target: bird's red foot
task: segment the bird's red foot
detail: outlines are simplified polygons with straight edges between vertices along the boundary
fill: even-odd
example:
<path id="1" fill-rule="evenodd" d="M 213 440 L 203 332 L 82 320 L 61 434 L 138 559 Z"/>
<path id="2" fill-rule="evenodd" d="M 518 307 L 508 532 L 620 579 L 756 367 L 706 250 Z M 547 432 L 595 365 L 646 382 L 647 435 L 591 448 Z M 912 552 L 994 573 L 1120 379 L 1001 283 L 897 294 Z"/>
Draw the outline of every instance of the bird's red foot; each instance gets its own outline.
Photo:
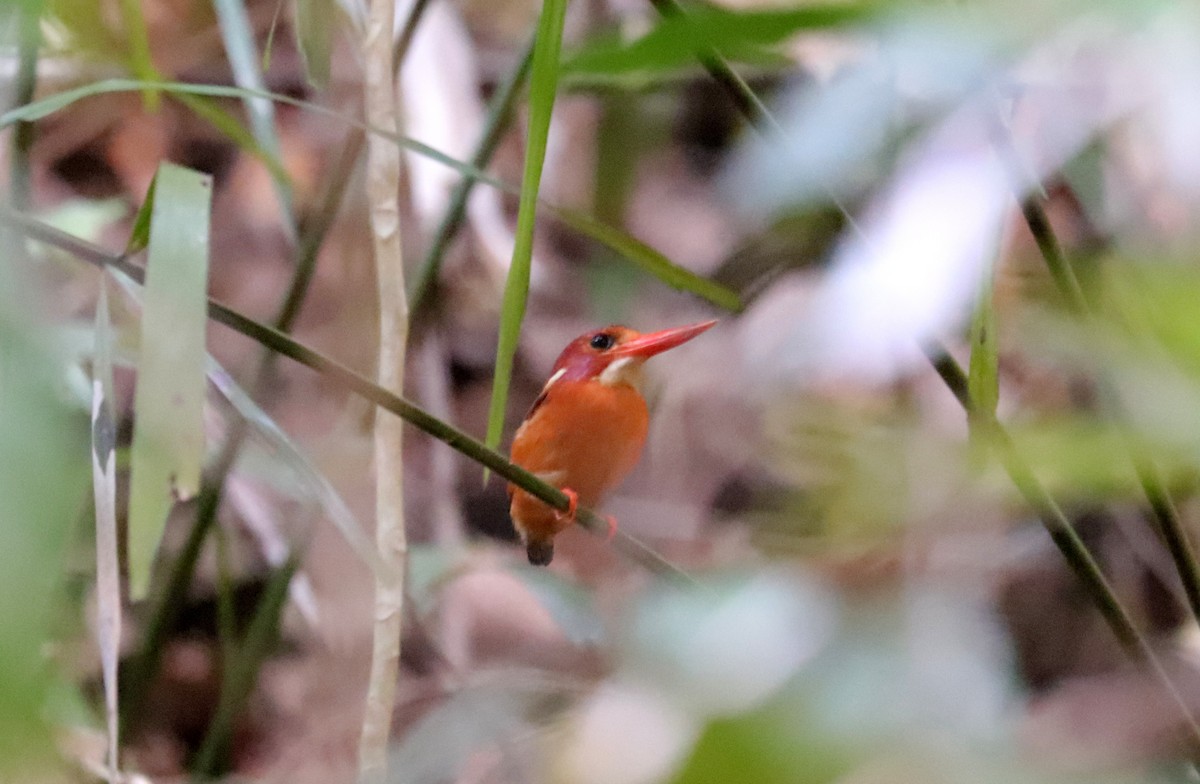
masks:
<path id="1" fill-rule="evenodd" d="M 563 487 L 562 492 L 568 497 L 568 507 L 566 511 L 555 511 L 556 520 L 562 523 L 569 524 L 575 522 L 578 504 L 578 495 L 573 489 Z"/>
<path id="2" fill-rule="evenodd" d="M 610 515 L 605 517 L 607 524 L 607 531 L 605 539 L 606 543 L 612 541 L 618 529 L 618 524 L 616 518 Z"/>

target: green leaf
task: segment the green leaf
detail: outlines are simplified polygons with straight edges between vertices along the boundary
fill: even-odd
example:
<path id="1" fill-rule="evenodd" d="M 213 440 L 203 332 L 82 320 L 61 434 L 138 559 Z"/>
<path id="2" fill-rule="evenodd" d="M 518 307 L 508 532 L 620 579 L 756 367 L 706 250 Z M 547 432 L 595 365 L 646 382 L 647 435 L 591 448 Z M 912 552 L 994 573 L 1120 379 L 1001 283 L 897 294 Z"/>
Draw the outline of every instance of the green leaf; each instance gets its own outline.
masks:
<path id="1" fill-rule="evenodd" d="M 140 0 L 121 0 L 121 17 L 128 34 L 130 49 L 130 67 L 135 75 L 147 82 L 160 80 L 161 76 L 152 60 L 147 27 L 141 8 Z M 147 111 L 157 111 L 159 100 L 157 91 L 150 89 L 143 89 L 143 101 Z"/>
<path id="2" fill-rule="evenodd" d="M 803 30 L 836 28 L 862 21 L 871 11 L 870 4 L 844 3 L 763 10 L 735 11 L 712 5 L 699 5 L 686 14 L 665 17 L 646 35 L 631 42 L 625 42 L 612 35 L 602 37 L 581 48 L 564 63 L 563 71 L 571 76 L 605 76 L 670 72 L 695 66 L 698 53 L 714 51 L 733 60 L 756 62 L 773 59 L 762 51 L 762 47 L 776 44 Z"/>
<path id="3" fill-rule="evenodd" d="M 256 47 L 256 37 L 243 0 L 214 0 L 226 52 L 237 86 L 261 90 L 265 88 Z M 271 162 L 279 160 L 281 146 L 276 132 L 274 106 L 271 101 L 258 97 L 244 97 L 243 101 L 256 144 Z M 280 165 L 278 169 L 268 163 L 271 168 L 275 190 L 284 215 L 283 226 L 290 240 L 294 242 L 297 234 L 293 212 L 292 191 L 290 181 Z"/>
<path id="4" fill-rule="evenodd" d="M 588 214 L 571 209 L 542 205 L 547 207 L 554 215 L 577 231 L 598 241 L 671 287 L 697 295 L 726 310 L 739 313 L 744 307 L 738 294 L 729 288 L 677 265 L 661 253 L 621 230 L 602 223 Z"/>
<path id="5" fill-rule="evenodd" d="M 46 338 L 47 325 L 33 315 L 32 306 L 41 299 L 35 277 L 15 251 L 22 240 L 6 227 L 0 230 L 0 239 L 10 254 L 0 266 L 0 619 L 0 733 L 0 779 L 27 780 L 33 767 L 54 757 L 52 734 L 58 730 L 47 721 L 46 704 L 52 688 L 52 668 L 45 652 L 55 607 L 61 605 L 67 533 L 87 496 L 88 461 L 87 420 L 67 409 L 57 386 L 65 365 Z"/>
<path id="6" fill-rule="evenodd" d="M 339 17 L 335 3 L 331 0 L 295 0 L 295 33 L 298 47 L 301 53 L 309 83 L 318 89 L 324 89 L 329 83 L 330 63 L 335 31 L 338 27 Z"/>
<path id="7" fill-rule="evenodd" d="M 124 255 L 132 256 L 144 250 L 149 244 L 152 209 L 155 201 L 155 196 L 157 177 L 151 180 L 144 200 L 136 215 Z"/>
<path id="8" fill-rule="evenodd" d="M 128 558 L 131 599 L 145 598 L 154 558 L 173 500 L 191 498 L 198 489 L 204 452 L 205 330 L 207 314 L 206 291 L 210 225 L 211 177 L 164 162 L 156 173 L 155 197 L 151 213 L 145 308 L 143 315 L 134 408 L 135 422 L 132 448 Z"/>
<path id="9" fill-rule="evenodd" d="M 504 292 L 493 387 L 485 443 L 492 448 L 498 446 L 503 428 L 512 369 L 529 289 L 536 210 L 549 129 L 557 88 L 562 33 L 568 0 L 544 0 L 536 36 L 530 80 L 529 119 L 525 161 L 512 259 Z"/>
<path id="10" fill-rule="evenodd" d="M 968 389 L 972 403 L 972 432 L 974 433 L 979 423 L 992 421 L 996 413 L 999 396 L 998 367 L 998 341 L 993 287 L 994 275 L 990 269 L 984 279 L 978 305 L 970 327 L 970 343 L 971 349 L 968 376 Z"/>

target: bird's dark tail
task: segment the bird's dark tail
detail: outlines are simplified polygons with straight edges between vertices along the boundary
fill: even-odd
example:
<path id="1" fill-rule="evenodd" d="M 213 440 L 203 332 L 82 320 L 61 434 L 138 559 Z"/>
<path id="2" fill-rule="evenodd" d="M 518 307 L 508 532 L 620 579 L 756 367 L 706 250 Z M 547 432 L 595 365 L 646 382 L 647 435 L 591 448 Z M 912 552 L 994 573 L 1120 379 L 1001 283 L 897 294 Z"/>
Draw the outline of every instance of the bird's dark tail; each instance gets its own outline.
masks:
<path id="1" fill-rule="evenodd" d="M 553 542 L 550 538 L 545 540 L 534 540 L 527 542 L 526 546 L 527 556 L 530 563 L 534 565 L 545 566 L 551 562 L 554 553 Z"/>

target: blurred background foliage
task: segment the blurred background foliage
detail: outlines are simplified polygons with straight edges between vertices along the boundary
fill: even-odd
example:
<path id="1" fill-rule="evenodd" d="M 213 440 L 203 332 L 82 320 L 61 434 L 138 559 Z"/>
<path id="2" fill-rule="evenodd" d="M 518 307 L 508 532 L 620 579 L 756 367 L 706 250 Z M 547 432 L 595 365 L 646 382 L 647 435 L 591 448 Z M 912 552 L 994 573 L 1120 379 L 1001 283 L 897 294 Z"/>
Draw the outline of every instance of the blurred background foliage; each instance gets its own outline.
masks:
<path id="1" fill-rule="evenodd" d="M 485 433 L 495 351 L 513 242 L 530 104 L 554 98 L 529 284 L 502 444 L 571 337 L 613 319 L 644 330 L 720 316 L 717 329 L 649 367 L 653 428 L 642 465 L 605 508 L 686 576 L 652 574 L 579 529 L 564 534 L 550 570 L 527 567 L 508 522 L 504 484 L 441 442 L 416 433 L 406 444 L 410 573 L 391 777 L 400 782 L 1038 782 L 1192 781 L 1199 756 L 1200 677 L 1190 544 L 1200 522 L 1200 273 L 1195 225 L 1200 201 L 1200 12 L 1185 2 L 705 2 L 578 0 L 569 6 L 557 83 L 523 87 L 539 3 L 436 0 L 398 5 L 397 54 L 407 172 L 399 196 L 411 278 L 431 281 L 414 316 L 407 397 L 475 437 Z M 120 769 L 132 775 L 352 781 L 370 647 L 373 489 L 370 424 L 382 412 L 341 386 L 210 320 L 183 367 L 203 374 L 204 475 L 194 496 L 174 483 L 157 489 L 171 507 L 143 599 L 99 593 L 95 505 L 87 474 L 94 379 L 111 360 L 117 532 L 128 542 L 131 468 L 137 464 L 140 395 L 136 370 L 177 345 L 204 292 L 185 284 L 177 329 L 141 329 L 142 310 L 162 295 L 137 280 L 148 253 L 208 260 L 208 296 L 370 377 L 376 314 L 361 167 L 359 4 L 356 0 L 11 0 L 0 6 L 6 92 L 0 320 L 0 774 L 66 781 L 106 775 L 102 653 L 106 600 L 128 613 L 120 641 Z M 1112 607 L 1060 548 L 1086 547 L 1139 640 L 1114 635 Z M 165 161 L 211 176 L 190 196 L 153 187 Z M 959 364 L 971 417 L 945 384 L 947 356 Z M 111 357 L 96 302 L 102 284 L 111 294 Z M 171 416 L 149 438 L 179 436 Z"/>

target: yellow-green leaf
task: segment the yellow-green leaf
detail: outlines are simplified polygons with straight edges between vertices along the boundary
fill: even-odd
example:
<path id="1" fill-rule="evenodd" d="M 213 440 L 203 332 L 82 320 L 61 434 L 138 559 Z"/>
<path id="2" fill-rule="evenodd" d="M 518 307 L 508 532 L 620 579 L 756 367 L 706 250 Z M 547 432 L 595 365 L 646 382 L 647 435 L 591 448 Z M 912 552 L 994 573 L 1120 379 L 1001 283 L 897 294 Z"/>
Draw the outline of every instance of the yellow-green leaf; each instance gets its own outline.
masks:
<path id="1" fill-rule="evenodd" d="M 162 164 L 156 176 L 151 212 L 145 301 L 138 361 L 138 378 L 135 396 L 135 423 L 131 456 L 129 547 L 130 596 L 135 600 L 145 597 L 153 562 L 173 500 L 190 498 L 198 489 L 204 452 L 203 407 L 205 384 L 205 358 L 206 290 L 209 244 L 211 179 L 206 175 L 170 164 Z"/>
<path id="2" fill-rule="evenodd" d="M 509 385 L 529 288 L 535 218 L 550 122 L 557 91 L 562 34 L 568 0 L 544 0 L 536 36 L 530 80 L 529 120 L 525 159 L 513 253 L 504 293 L 492 395 L 485 443 L 492 448 L 498 446 L 504 423 Z"/>

